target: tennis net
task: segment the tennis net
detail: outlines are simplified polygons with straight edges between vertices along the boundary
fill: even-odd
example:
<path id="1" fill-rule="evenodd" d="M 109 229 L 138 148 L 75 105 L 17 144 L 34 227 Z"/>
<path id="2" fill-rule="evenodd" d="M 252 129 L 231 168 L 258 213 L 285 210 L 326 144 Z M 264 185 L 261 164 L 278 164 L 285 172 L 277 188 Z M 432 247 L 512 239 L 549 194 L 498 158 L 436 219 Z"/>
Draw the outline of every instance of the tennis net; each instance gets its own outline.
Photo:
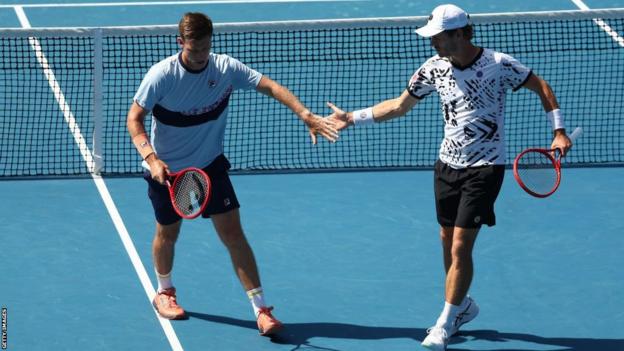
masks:
<path id="1" fill-rule="evenodd" d="M 105 175 L 137 174 L 141 172 L 140 159 L 127 135 L 125 119 L 134 94 L 143 76 L 152 65 L 177 51 L 176 26 L 147 27 L 20 29 L 0 29 L 0 177 L 71 176 L 98 173 Z M 359 109 L 401 94 L 414 71 L 427 59 L 435 54 L 428 41 L 417 36 L 413 30 L 427 22 L 425 17 L 228 24 L 216 24 L 212 51 L 230 55 L 288 87 L 315 113 L 326 116 L 330 112 L 325 103 L 331 101 L 346 110 Z M 476 44 L 513 55 L 550 83 L 557 96 L 569 127 L 583 126 L 584 136 L 565 160 L 570 165 L 624 164 L 623 94 L 624 78 L 624 9 L 609 10 L 473 15 Z M 442 115 L 436 93 L 422 101 L 406 117 L 370 127 L 344 130 L 337 145 L 322 141 L 316 147 L 310 144 L 306 128 L 288 109 L 264 95 L 249 91 L 235 93 L 231 98 L 224 150 L 236 172 L 268 172 L 431 168 L 436 159 L 443 132 Z M 550 127 L 537 96 L 525 89 L 508 95 L 506 121 L 507 161 L 512 162 L 515 154 L 526 147 L 549 146 L 551 139 Z"/>

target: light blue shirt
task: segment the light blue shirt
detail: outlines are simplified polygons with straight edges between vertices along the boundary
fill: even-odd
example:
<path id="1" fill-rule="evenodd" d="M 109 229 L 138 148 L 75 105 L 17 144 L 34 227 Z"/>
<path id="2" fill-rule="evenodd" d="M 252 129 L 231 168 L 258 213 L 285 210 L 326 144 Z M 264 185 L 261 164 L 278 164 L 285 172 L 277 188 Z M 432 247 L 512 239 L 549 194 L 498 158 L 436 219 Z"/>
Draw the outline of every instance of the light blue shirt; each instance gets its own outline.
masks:
<path id="1" fill-rule="evenodd" d="M 200 71 L 192 71 L 181 62 L 180 54 L 173 55 L 152 66 L 144 78 L 134 98 L 135 102 L 146 110 L 152 112 L 153 118 L 151 132 L 151 141 L 157 156 L 166 163 L 173 172 L 189 167 L 203 168 L 208 165 L 218 156 L 224 152 L 223 146 L 229 98 L 235 89 L 255 89 L 263 75 L 230 56 L 211 53 L 206 67 Z"/>

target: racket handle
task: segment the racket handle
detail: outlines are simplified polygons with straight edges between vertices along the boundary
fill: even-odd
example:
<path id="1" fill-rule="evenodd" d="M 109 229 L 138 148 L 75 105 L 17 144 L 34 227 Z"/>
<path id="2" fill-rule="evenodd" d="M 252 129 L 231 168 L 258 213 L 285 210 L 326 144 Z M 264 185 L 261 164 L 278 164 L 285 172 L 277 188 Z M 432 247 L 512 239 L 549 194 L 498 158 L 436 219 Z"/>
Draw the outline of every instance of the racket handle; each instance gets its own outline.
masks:
<path id="1" fill-rule="evenodd" d="M 581 127 L 576 127 L 572 133 L 568 136 L 570 140 L 574 143 L 576 139 L 580 137 L 583 133 L 583 131 Z"/>

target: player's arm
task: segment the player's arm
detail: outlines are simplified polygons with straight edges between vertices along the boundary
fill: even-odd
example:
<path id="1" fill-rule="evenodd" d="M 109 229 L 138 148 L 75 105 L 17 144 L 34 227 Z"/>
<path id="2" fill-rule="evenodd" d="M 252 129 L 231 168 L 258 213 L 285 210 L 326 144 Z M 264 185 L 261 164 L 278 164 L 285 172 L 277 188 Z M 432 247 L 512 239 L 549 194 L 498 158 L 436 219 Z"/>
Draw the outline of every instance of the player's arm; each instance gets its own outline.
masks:
<path id="1" fill-rule="evenodd" d="M 399 97 L 383 101 L 371 107 L 351 112 L 346 112 L 336 106 L 330 102 L 326 103 L 334 111 L 330 118 L 336 121 L 336 125 L 339 131 L 352 125 L 366 125 L 384 121 L 403 116 L 409 112 L 420 100 L 410 94 L 406 89 Z"/>
<path id="2" fill-rule="evenodd" d="M 137 149 L 142 158 L 149 164 L 152 178 L 164 185 L 168 169 L 165 163 L 158 158 L 151 145 L 145 129 L 144 121 L 148 111 L 135 102 L 133 102 L 127 116 L 127 128 L 133 143 Z"/>
<path id="3" fill-rule="evenodd" d="M 554 133 L 554 137 L 551 148 L 561 150 L 563 156 L 572 147 L 572 143 L 566 134 L 563 118 L 559 109 L 559 105 L 553 91 L 547 82 L 535 74 L 531 74 L 530 76 L 523 86 L 537 94 L 540 98 L 543 107 L 551 123 Z"/>
<path id="4" fill-rule="evenodd" d="M 338 133 L 332 122 L 313 113 L 309 109 L 303 105 L 295 95 L 286 88 L 266 76 L 263 76 L 255 89 L 259 92 L 275 99 L 293 111 L 308 127 L 313 144 L 316 144 L 316 134 L 319 134 L 334 143 L 338 137 Z"/>

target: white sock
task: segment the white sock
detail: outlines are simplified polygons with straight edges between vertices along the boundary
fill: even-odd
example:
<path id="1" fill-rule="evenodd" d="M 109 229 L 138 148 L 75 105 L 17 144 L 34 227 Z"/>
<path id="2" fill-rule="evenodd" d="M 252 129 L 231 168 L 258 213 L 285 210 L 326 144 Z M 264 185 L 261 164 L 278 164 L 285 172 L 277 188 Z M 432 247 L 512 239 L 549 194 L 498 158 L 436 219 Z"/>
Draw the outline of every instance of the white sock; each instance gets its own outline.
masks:
<path id="1" fill-rule="evenodd" d="M 266 305 L 264 301 L 264 296 L 262 287 L 257 288 L 246 291 L 249 298 L 253 308 L 256 318 L 258 317 L 260 309 L 264 307 L 266 307 Z"/>
<path id="2" fill-rule="evenodd" d="M 451 329 L 452 323 L 458 314 L 462 311 L 462 304 L 465 309 L 464 301 L 461 302 L 463 303 L 459 306 L 451 304 L 446 302 L 443 310 L 436 323 L 436 326 L 445 328 L 448 333 Z"/>
<path id="3" fill-rule="evenodd" d="M 171 277 L 171 272 L 168 273 L 164 275 L 160 274 L 157 270 L 155 270 L 157 278 L 158 284 L 158 292 L 161 292 L 169 288 L 173 287 Z"/>

